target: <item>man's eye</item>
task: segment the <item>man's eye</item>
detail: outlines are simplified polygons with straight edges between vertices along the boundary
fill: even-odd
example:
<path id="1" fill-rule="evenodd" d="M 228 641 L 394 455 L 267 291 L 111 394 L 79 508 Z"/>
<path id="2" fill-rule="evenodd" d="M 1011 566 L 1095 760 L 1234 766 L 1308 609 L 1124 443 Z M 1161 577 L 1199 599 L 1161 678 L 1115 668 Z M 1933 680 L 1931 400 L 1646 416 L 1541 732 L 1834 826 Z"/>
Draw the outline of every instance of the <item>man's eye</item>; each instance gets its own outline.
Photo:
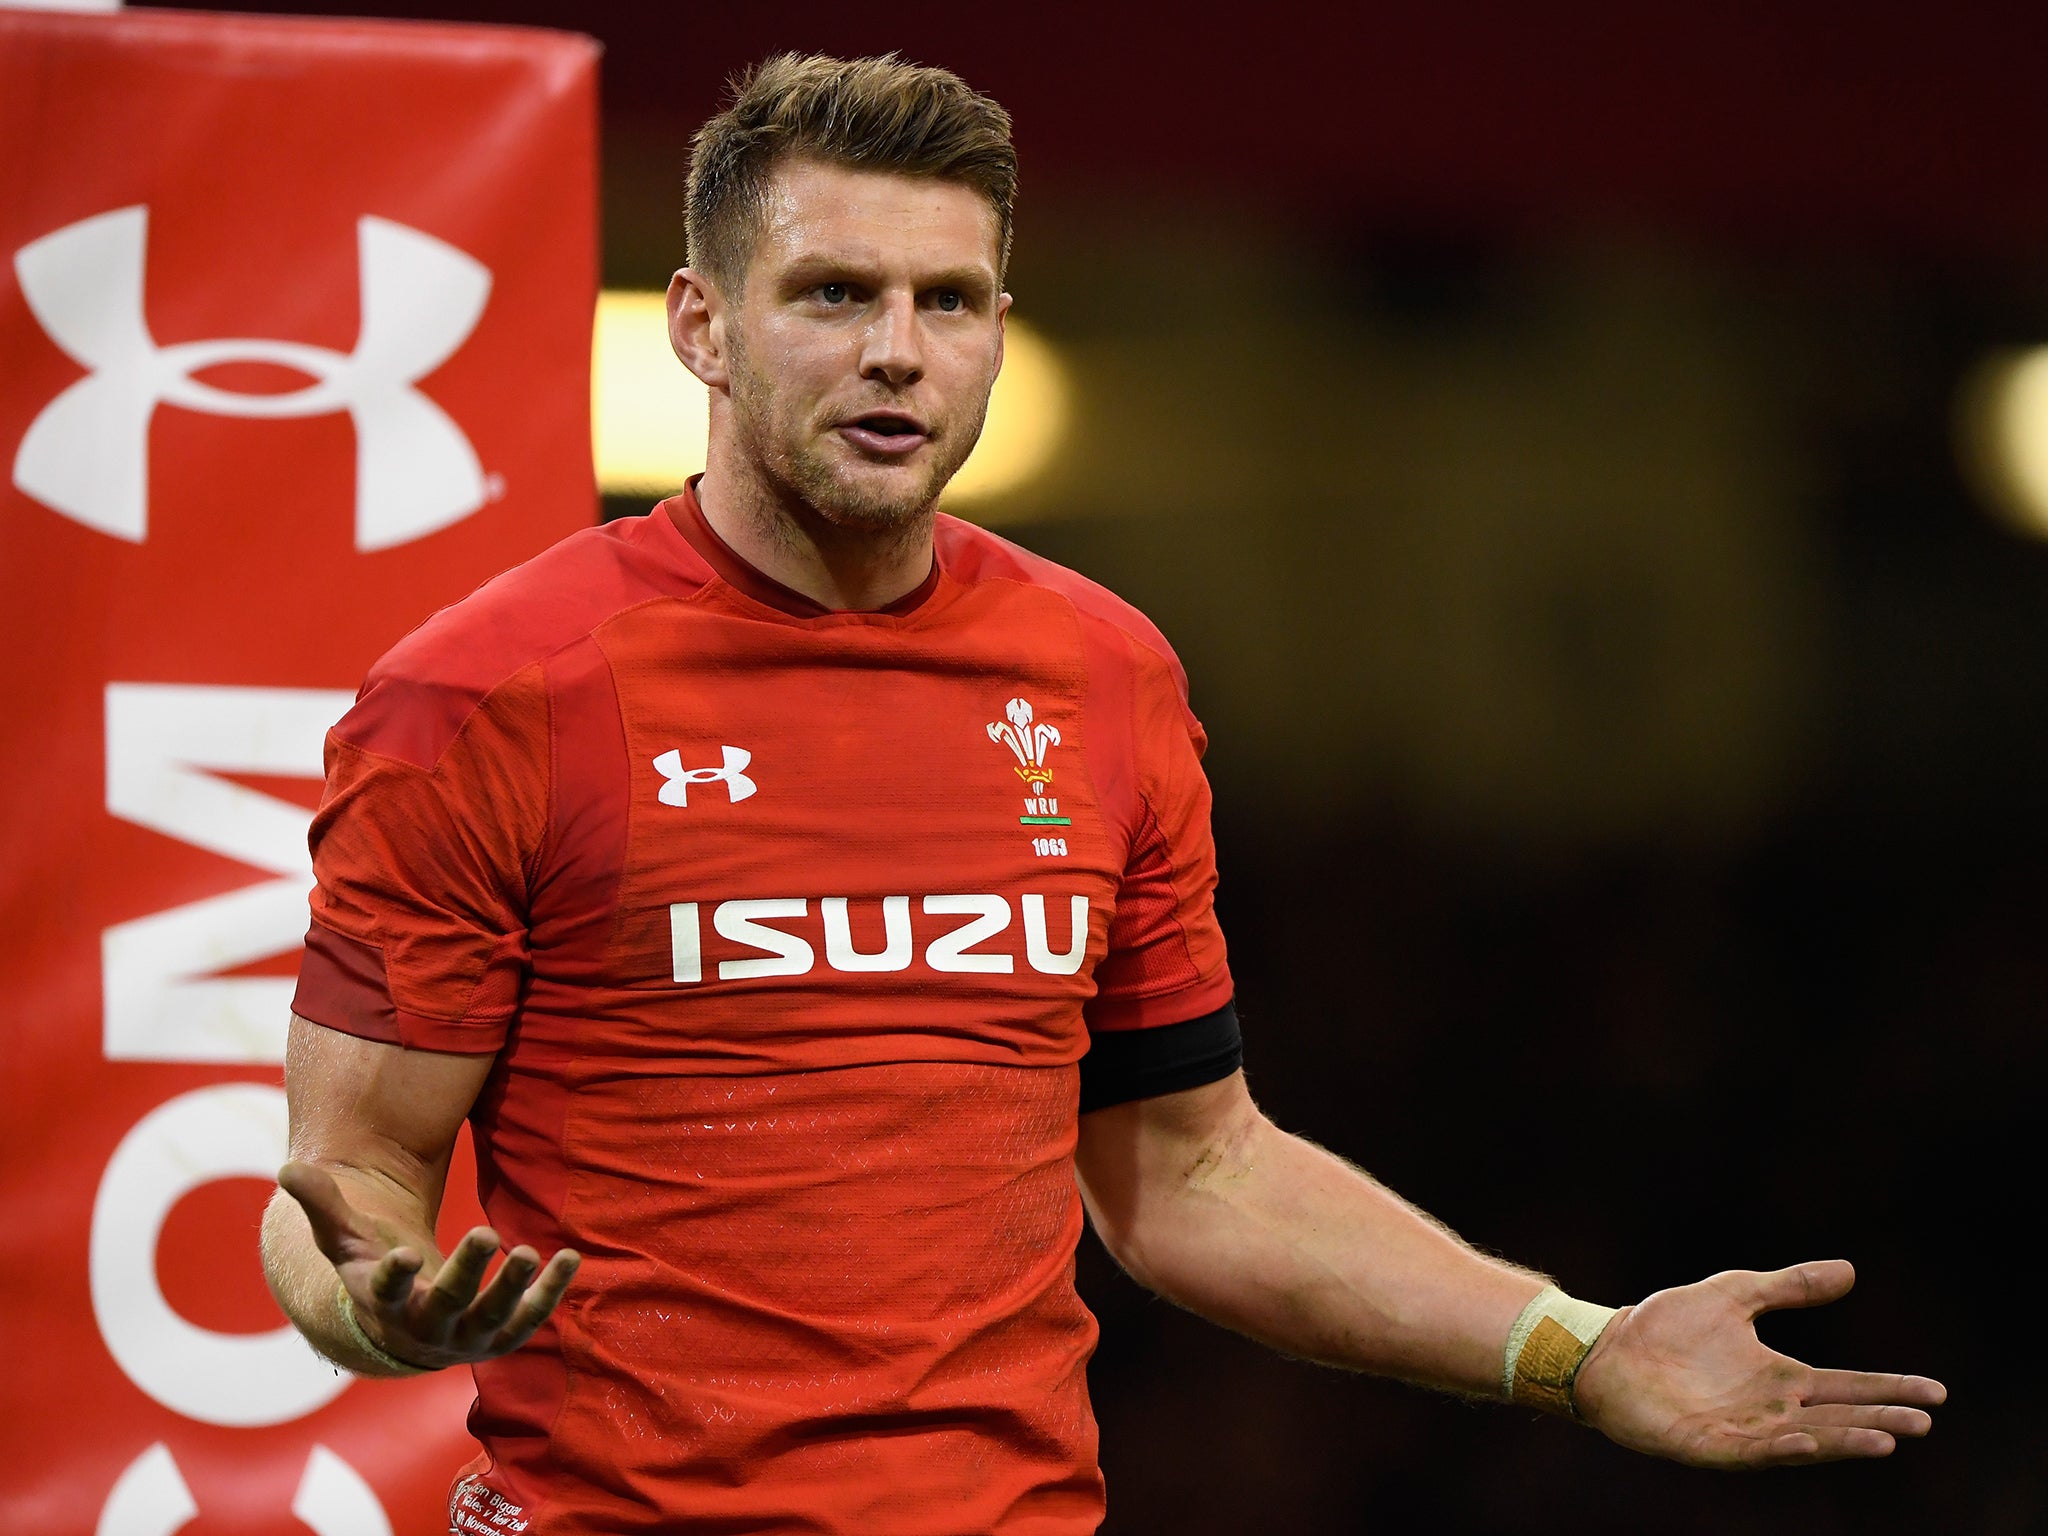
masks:
<path id="1" fill-rule="evenodd" d="M 834 282 L 821 285 L 816 292 L 824 303 L 835 306 L 844 303 L 850 295 L 846 284 Z"/>
<path id="2" fill-rule="evenodd" d="M 937 307 L 943 312 L 956 312 L 964 306 L 964 300 L 961 294 L 954 290 L 941 290 L 936 296 Z"/>

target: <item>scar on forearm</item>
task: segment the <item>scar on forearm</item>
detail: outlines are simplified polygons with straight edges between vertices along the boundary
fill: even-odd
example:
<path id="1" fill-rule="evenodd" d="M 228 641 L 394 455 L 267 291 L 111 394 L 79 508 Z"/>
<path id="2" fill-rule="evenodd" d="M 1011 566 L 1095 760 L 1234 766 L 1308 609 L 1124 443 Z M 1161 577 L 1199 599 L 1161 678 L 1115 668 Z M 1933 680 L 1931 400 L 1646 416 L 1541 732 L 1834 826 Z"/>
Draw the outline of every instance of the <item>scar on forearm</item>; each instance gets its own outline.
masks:
<path id="1" fill-rule="evenodd" d="M 1203 1147 L 1199 1154 L 1184 1168 L 1181 1177 L 1184 1186 L 1195 1187 L 1226 1181 L 1240 1181 L 1256 1170 L 1248 1144 L 1248 1134 L 1240 1129 Z"/>
<path id="2" fill-rule="evenodd" d="M 1205 1148 L 1184 1170 L 1182 1176 L 1183 1182 L 1191 1184 L 1199 1182 L 1221 1164 L 1222 1152 L 1220 1147 L 1212 1145 Z"/>

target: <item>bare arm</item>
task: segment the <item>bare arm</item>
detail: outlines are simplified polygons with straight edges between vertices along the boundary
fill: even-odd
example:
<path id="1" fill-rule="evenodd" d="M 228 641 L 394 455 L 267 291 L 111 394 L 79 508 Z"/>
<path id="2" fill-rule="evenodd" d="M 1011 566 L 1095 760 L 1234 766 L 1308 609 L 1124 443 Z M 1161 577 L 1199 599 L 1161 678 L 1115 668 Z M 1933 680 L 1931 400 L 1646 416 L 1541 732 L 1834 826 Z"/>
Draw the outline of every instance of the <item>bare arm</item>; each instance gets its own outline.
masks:
<path id="1" fill-rule="evenodd" d="M 1077 1164 L 1085 1201 L 1103 1243 L 1140 1282 L 1206 1317 L 1299 1356 L 1476 1395 L 1498 1396 L 1509 1329 L 1545 1279 L 1482 1254 L 1360 1171 L 1267 1122 L 1236 1075 L 1206 1087 L 1096 1111 L 1082 1118 Z M 1622 1445 L 1703 1466 L 1755 1466 L 1890 1454 L 1897 1436 L 1925 1435 L 1946 1389 L 1923 1377 L 1812 1369 L 1761 1344 L 1752 1324 L 1765 1309 L 1823 1303 L 1848 1292 L 1854 1271 L 1837 1260 L 1764 1274 L 1729 1272 L 1656 1294 L 1616 1315 L 1580 1368 L 1575 1403 L 1585 1418 Z"/>
<path id="2" fill-rule="evenodd" d="M 1327 1151 L 1277 1129 L 1253 1104 L 1240 1073 L 1206 1087 L 1099 1110 L 1082 1118 L 1078 1162 L 1085 1200 L 1103 1243 L 1142 1284 L 1204 1316 L 1293 1355 L 1456 1391 L 1490 1395 L 1498 1393 L 1503 1345 L 1520 1310 L 1548 1283 L 1542 1277 L 1479 1253 L 1381 1184 Z"/>
<path id="3" fill-rule="evenodd" d="M 266 1277 L 283 1310 L 321 1353 L 361 1375 L 398 1374 L 354 1341 L 343 1315 L 339 1288 L 346 1286 L 359 1327 L 386 1353 L 417 1368 L 429 1369 L 505 1353 L 529 1337 L 559 1299 L 579 1260 L 565 1249 L 543 1268 L 532 1248 L 514 1248 L 488 1286 L 478 1289 L 500 1241 L 488 1228 L 472 1229 L 445 1260 L 434 1244 L 434 1227 L 456 1134 L 490 1071 L 493 1058 L 408 1050 L 354 1037 L 294 1016 L 285 1054 L 291 1153 L 264 1219 L 262 1245 Z"/>

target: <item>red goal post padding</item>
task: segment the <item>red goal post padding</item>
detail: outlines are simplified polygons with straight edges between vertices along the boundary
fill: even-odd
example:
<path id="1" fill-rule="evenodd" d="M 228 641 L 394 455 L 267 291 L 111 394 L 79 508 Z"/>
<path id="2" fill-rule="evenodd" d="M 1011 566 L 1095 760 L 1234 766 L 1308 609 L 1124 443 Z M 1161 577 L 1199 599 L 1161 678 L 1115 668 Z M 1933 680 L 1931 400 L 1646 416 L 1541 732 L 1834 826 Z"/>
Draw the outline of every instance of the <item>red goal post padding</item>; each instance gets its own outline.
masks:
<path id="1" fill-rule="evenodd" d="M 0 699 L 0 961 L 8 1152 L 0 1167 L 0 1307 L 8 1329 L 0 1529 L 54 1536 L 158 1536 L 178 1529 L 416 1536 L 444 1530 L 447 1484 L 468 1455 L 465 1375 L 362 1384 L 334 1374 L 284 1327 L 260 1280 L 255 1222 L 285 1142 L 278 1064 L 310 881 L 304 834 L 319 782 L 322 737 L 373 658 L 431 610 L 595 516 L 587 412 L 594 263 L 595 44 L 529 30 L 151 13 L 84 15 L 0 11 Z"/>

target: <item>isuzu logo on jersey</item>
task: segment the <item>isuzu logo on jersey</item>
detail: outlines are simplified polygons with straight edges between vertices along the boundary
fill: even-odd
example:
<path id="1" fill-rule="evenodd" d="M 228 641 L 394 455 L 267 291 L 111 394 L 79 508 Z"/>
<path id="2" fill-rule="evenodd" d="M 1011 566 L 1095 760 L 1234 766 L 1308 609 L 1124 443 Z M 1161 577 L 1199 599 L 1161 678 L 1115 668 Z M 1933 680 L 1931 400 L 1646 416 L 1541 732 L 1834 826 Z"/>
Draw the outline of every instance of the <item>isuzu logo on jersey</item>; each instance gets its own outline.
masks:
<path id="1" fill-rule="evenodd" d="M 1017 968 L 1014 938 L 1001 942 L 1010 932 L 1014 916 L 1008 899 L 998 894 L 925 895 L 918 904 L 922 916 L 940 921 L 913 928 L 911 896 L 891 896 L 879 899 L 883 944 L 878 951 L 855 948 L 850 897 L 818 898 L 826 967 L 841 974 L 907 971 L 921 950 L 925 966 L 940 973 L 1013 974 Z M 711 909 L 712 929 L 719 937 L 752 952 L 717 961 L 720 981 L 803 976 L 817 969 L 818 955 L 810 922 L 811 898 L 724 900 Z M 1031 969 L 1047 975 L 1070 976 L 1082 969 L 1089 943 L 1089 898 L 1078 894 L 1067 898 L 1066 949 L 1054 951 L 1048 933 L 1047 895 L 1027 892 L 1020 899 L 1024 956 Z M 701 903 L 683 902 L 669 905 L 673 981 L 684 985 L 705 979 Z M 803 922 L 806 932 L 771 924 Z"/>
<path id="2" fill-rule="evenodd" d="M 1047 722 L 1035 721 L 1033 706 L 1020 696 L 1009 701 L 1006 707 L 1007 722 L 992 722 L 986 728 L 991 741 L 1008 746 L 1019 762 L 1015 770 L 1029 791 L 1020 825 L 1071 825 L 1071 819 L 1058 814 L 1058 799 L 1045 795 L 1055 776 L 1044 760 L 1047 749 L 1062 742 L 1058 728 Z"/>
<path id="3" fill-rule="evenodd" d="M 752 755 L 750 750 L 727 745 L 721 745 L 722 767 L 684 769 L 679 750 L 670 750 L 652 760 L 652 765 L 666 780 L 658 794 L 659 803 L 681 807 L 688 807 L 688 785 L 721 782 L 725 784 L 731 802 L 736 803 L 756 794 L 758 786 L 744 771 L 751 763 Z"/>
<path id="4" fill-rule="evenodd" d="M 236 418 L 288 418 L 348 412 L 357 431 L 355 547 L 366 552 L 406 543 L 467 517 L 487 500 L 485 475 L 467 436 L 442 409 L 414 386 L 462 347 L 483 312 L 493 281 L 489 270 L 464 252 L 404 225 L 371 216 L 357 220 L 361 327 L 352 353 L 286 340 L 226 338 L 159 347 L 150 331 L 144 309 L 148 209 L 138 204 L 81 220 L 20 248 L 13 261 L 28 307 L 53 342 L 89 372 L 42 408 L 20 443 L 12 469 L 15 487 L 59 513 L 118 538 L 140 543 L 147 531 L 149 426 L 160 403 Z M 310 376 L 315 382 L 286 394 L 252 394 L 219 389 L 193 377 L 202 369 L 229 362 L 270 362 Z"/>

